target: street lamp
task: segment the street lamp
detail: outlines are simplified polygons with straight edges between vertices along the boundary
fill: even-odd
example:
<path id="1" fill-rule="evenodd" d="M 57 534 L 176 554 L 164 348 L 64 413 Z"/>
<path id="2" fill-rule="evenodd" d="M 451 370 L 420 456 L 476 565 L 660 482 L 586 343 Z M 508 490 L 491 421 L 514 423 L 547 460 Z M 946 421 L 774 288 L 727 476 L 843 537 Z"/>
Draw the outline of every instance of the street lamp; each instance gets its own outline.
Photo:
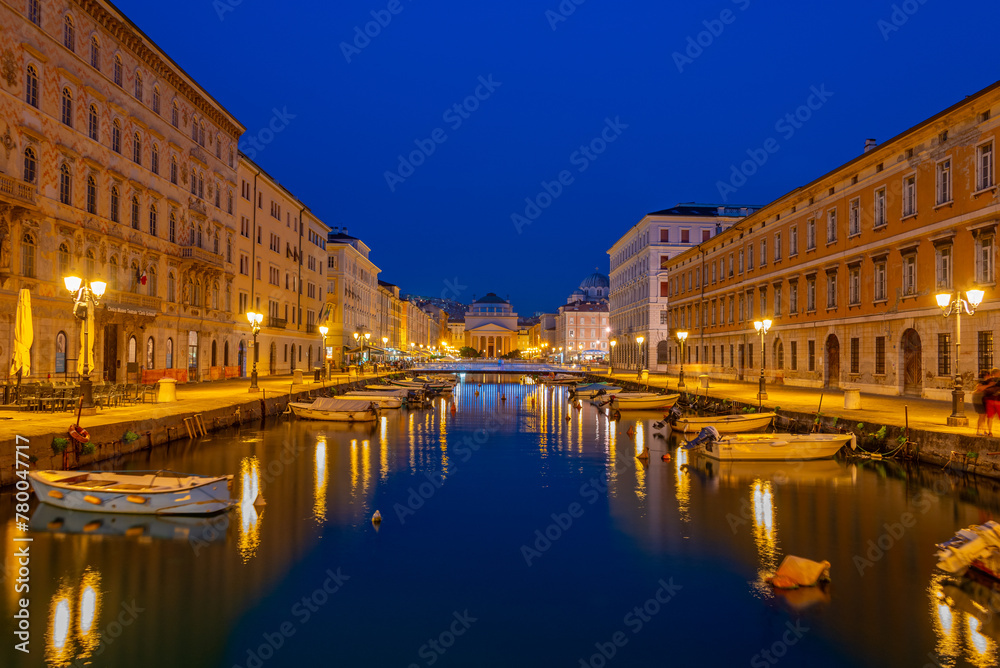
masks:
<path id="1" fill-rule="evenodd" d="M 327 353 L 327 349 L 326 340 L 329 329 L 325 326 L 320 326 L 319 330 L 323 338 L 323 346 L 324 368 L 324 378 L 329 378 L 329 358 Z"/>
<path id="2" fill-rule="evenodd" d="M 678 331 L 675 335 L 679 342 L 680 346 L 680 366 L 678 384 L 678 389 L 684 388 L 686 387 L 684 377 L 684 346 L 688 335 L 688 331 Z"/>
<path id="3" fill-rule="evenodd" d="M 255 392 L 259 391 L 258 384 L 258 375 L 257 366 L 259 359 L 259 350 L 257 342 L 257 338 L 260 331 L 263 317 L 263 313 L 248 312 L 246 315 L 251 327 L 253 338 L 254 358 L 251 379 L 251 385 L 248 392 Z"/>
<path id="4" fill-rule="evenodd" d="M 954 313 L 956 322 L 955 337 L 955 367 L 954 388 L 952 394 L 952 413 L 947 419 L 947 425 L 952 426 L 964 426 L 969 424 L 964 410 L 965 394 L 959 370 L 960 353 L 960 320 L 962 312 L 973 315 L 984 298 L 984 291 L 976 289 L 966 291 L 967 299 L 963 299 L 959 291 L 936 294 L 937 303 L 946 318 Z"/>
<path id="5" fill-rule="evenodd" d="M 637 372 L 643 368 L 642 347 L 645 338 L 641 335 L 636 337 L 636 340 L 639 346 L 639 353 L 637 361 Z"/>
<path id="6" fill-rule="evenodd" d="M 72 276 L 64 277 L 64 284 L 68 291 L 73 294 L 74 304 L 74 317 L 83 320 L 84 340 L 84 361 L 83 378 L 79 381 L 82 399 L 81 408 L 93 408 L 93 391 L 89 363 L 90 359 L 89 330 L 87 321 L 88 313 L 92 313 L 91 309 L 96 308 L 107 287 L 105 282 L 99 281 L 91 281 L 84 285 L 82 278 Z"/>
<path id="7" fill-rule="evenodd" d="M 613 359 L 614 349 L 617 343 L 616 339 L 609 342 L 611 348 L 611 352 L 609 358 L 609 375 L 613 376 Z"/>
<path id="8" fill-rule="evenodd" d="M 765 385 L 764 364 L 765 366 L 765 348 L 764 337 L 769 330 L 772 324 L 771 319 L 762 319 L 764 320 L 754 321 L 754 327 L 759 334 L 761 339 L 761 347 L 760 351 L 761 359 L 761 369 L 759 381 L 759 390 L 758 395 L 759 405 L 762 400 L 767 399 L 767 395 Z"/>

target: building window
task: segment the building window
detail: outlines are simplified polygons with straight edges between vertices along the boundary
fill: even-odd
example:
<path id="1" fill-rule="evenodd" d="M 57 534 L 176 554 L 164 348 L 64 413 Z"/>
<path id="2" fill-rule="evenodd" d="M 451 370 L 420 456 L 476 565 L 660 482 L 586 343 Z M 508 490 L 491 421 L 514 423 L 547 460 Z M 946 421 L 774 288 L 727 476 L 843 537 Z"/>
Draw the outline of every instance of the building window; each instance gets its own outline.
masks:
<path id="1" fill-rule="evenodd" d="M 35 183 L 37 178 L 37 160 L 35 152 L 33 148 L 29 147 L 24 150 L 24 159 L 23 180 L 28 183 Z"/>
<path id="2" fill-rule="evenodd" d="M 912 296 L 916 295 L 917 287 L 916 260 L 916 253 L 909 253 L 903 257 L 902 264 L 902 294 L 905 296 Z"/>
<path id="3" fill-rule="evenodd" d="M 782 287 L 780 284 L 774 286 L 773 306 L 774 312 L 773 314 L 775 318 L 781 316 L 782 312 Z"/>
<path id="4" fill-rule="evenodd" d="M 886 189 L 884 188 L 877 189 L 874 194 L 874 228 L 879 228 L 886 225 Z"/>
<path id="5" fill-rule="evenodd" d="M 113 151 L 120 154 L 121 152 L 121 126 L 120 121 L 116 119 L 113 123 L 111 135 L 111 147 Z"/>
<path id="6" fill-rule="evenodd" d="M 171 244 L 176 242 L 176 218 L 175 213 L 171 212 L 168 219 L 168 240 Z"/>
<path id="7" fill-rule="evenodd" d="M 168 273 L 167 292 L 167 301 L 172 303 L 176 301 L 176 282 L 173 273 Z"/>
<path id="8" fill-rule="evenodd" d="M 99 141 L 99 120 L 98 111 L 96 105 L 92 105 L 89 107 L 88 120 L 88 134 L 89 138 L 95 141 Z"/>
<path id="9" fill-rule="evenodd" d="M 21 260 L 22 276 L 33 279 L 36 275 L 36 244 L 35 240 L 31 234 L 27 233 L 22 237 Z"/>
<path id="10" fill-rule="evenodd" d="M 806 230 L 807 236 L 806 243 L 807 250 L 814 250 L 816 247 L 815 220 L 810 218 L 806 225 Z"/>
<path id="11" fill-rule="evenodd" d="M 31 22 L 39 26 L 41 22 L 41 5 L 40 0 L 28 0 L 28 17 Z"/>
<path id="12" fill-rule="evenodd" d="M 798 313 L 798 281 L 789 281 L 789 312 L 794 315 Z"/>
<path id="13" fill-rule="evenodd" d="M 38 109 L 38 76 L 37 71 L 33 65 L 28 65 L 25 82 L 25 99 L 28 104 Z"/>
<path id="14" fill-rule="evenodd" d="M 886 261 L 884 259 L 874 262 L 874 301 L 878 302 L 887 300 L 887 280 Z"/>
<path id="15" fill-rule="evenodd" d="M 978 357 L 978 367 L 980 371 L 987 371 L 992 369 L 994 365 L 993 356 L 993 331 L 978 331 L 978 347 L 977 351 Z"/>
<path id="16" fill-rule="evenodd" d="M 155 368 L 155 357 L 154 353 L 155 349 L 154 339 L 151 335 L 147 340 L 145 362 L 147 370 Z"/>
<path id="17" fill-rule="evenodd" d="M 833 243 L 837 241 L 837 213 L 835 208 L 828 211 L 827 218 L 827 243 Z"/>
<path id="18" fill-rule="evenodd" d="M 72 194 L 71 189 L 71 175 L 69 167 L 65 164 L 63 164 L 60 169 L 60 200 L 62 204 L 69 205 L 71 204 L 71 198 Z"/>
<path id="19" fill-rule="evenodd" d="M 88 250 L 85 255 L 85 265 L 86 277 L 89 278 L 94 277 L 96 273 L 96 258 L 93 250 Z"/>
<path id="20" fill-rule="evenodd" d="M 138 132 L 133 135 L 133 161 L 137 164 L 141 165 L 141 160 L 142 144 L 140 135 Z"/>
<path id="21" fill-rule="evenodd" d="M 816 310 L 816 280 L 814 276 L 807 279 L 807 303 L 806 307 L 808 313 Z"/>
<path id="22" fill-rule="evenodd" d="M 177 162 L 175 157 L 171 157 L 170 172 L 170 181 L 172 184 L 177 185 L 178 179 L 178 169 Z"/>
<path id="23" fill-rule="evenodd" d="M 157 211 L 155 206 L 151 206 L 149 210 L 149 234 L 153 236 L 157 236 Z"/>
<path id="24" fill-rule="evenodd" d="M 172 338 L 168 338 L 166 344 L 165 353 L 166 351 L 165 368 L 173 368 L 174 347 Z"/>
<path id="25" fill-rule="evenodd" d="M 86 209 L 88 213 L 96 215 L 97 211 L 97 187 L 95 178 L 92 175 L 87 177 L 86 204 Z"/>
<path id="26" fill-rule="evenodd" d="M 152 108 L 155 114 L 160 114 L 160 103 L 161 99 L 160 92 L 158 86 L 154 86 L 152 96 Z"/>
<path id="27" fill-rule="evenodd" d="M 815 371 L 815 340 L 808 340 L 808 369 L 810 372 Z"/>
<path id="28" fill-rule="evenodd" d="M 730 252 L 729 259 L 728 277 L 732 278 L 734 275 L 734 255 Z"/>
<path id="29" fill-rule="evenodd" d="M 849 208 L 849 236 L 859 235 L 861 230 L 860 215 L 860 198 L 855 198 L 850 201 Z"/>
<path id="30" fill-rule="evenodd" d="M 110 218 L 112 222 L 119 223 L 120 221 L 120 195 L 117 187 L 112 187 L 110 199 Z"/>
<path id="31" fill-rule="evenodd" d="M 946 333 L 938 333 L 938 361 L 937 376 L 948 376 L 951 374 L 950 353 L 951 347 L 950 334 Z"/>
<path id="32" fill-rule="evenodd" d="M 131 225 L 133 229 L 138 230 L 140 229 L 140 208 L 138 196 L 133 196 L 131 203 Z"/>
<path id="33" fill-rule="evenodd" d="M 850 373 L 855 374 L 860 374 L 860 338 L 850 338 Z"/>
<path id="34" fill-rule="evenodd" d="M 143 95 L 144 93 L 142 76 L 140 72 L 136 70 L 134 80 L 134 95 L 137 100 L 141 102 L 143 101 Z"/>
<path id="35" fill-rule="evenodd" d="M 984 190 L 990 188 L 994 185 L 994 174 L 993 143 L 990 142 L 977 147 L 977 154 L 976 177 L 977 190 Z"/>
<path id="36" fill-rule="evenodd" d="M 179 108 L 177 102 L 173 100 L 171 108 L 171 123 L 176 129 L 179 125 Z"/>
<path id="37" fill-rule="evenodd" d="M 738 252 L 738 262 L 737 266 L 739 275 L 744 273 L 744 250 L 740 249 Z"/>
<path id="38" fill-rule="evenodd" d="M 100 44 L 97 37 L 93 36 L 91 40 L 91 44 L 90 63 L 93 68 L 100 71 Z"/>
<path id="39" fill-rule="evenodd" d="M 902 213 L 903 217 L 911 216 L 917 214 L 916 185 L 916 175 L 909 175 L 903 179 L 903 209 Z"/>
<path id="40" fill-rule="evenodd" d="M 952 287 L 952 245 L 939 246 L 936 250 L 936 274 L 935 287 L 949 289 Z"/>
<path id="41" fill-rule="evenodd" d="M 687 229 L 681 229 L 681 243 L 690 243 L 690 231 Z"/>
<path id="42" fill-rule="evenodd" d="M 121 56 L 116 53 L 113 63 L 113 82 L 120 87 L 122 86 L 123 76 L 123 68 Z"/>
<path id="43" fill-rule="evenodd" d="M 150 169 L 154 174 L 158 174 L 159 170 L 159 150 L 157 145 L 153 144 L 151 148 L 151 164 Z"/>
<path id="44" fill-rule="evenodd" d="M 951 162 L 949 158 L 938 163 L 936 169 L 936 203 L 939 205 L 947 203 L 952 201 L 952 191 Z"/>
<path id="45" fill-rule="evenodd" d="M 760 241 L 760 265 L 763 269 L 767 262 L 767 243 L 765 238 Z"/>
<path id="46" fill-rule="evenodd" d="M 790 341 L 790 368 L 793 372 L 797 370 L 797 341 Z"/>
<path id="47" fill-rule="evenodd" d="M 833 309 L 837 308 L 838 295 L 837 274 L 835 271 L 827 273 L 827 309 Z"/>
<path id="48" fill-rule="evenodd" d="M 69 15 L 64 16 L 64 25 L 63 38 L 64 46 L 71 51 L 75 50 L 75 28 L 73 18 Z"/>
<path id="49" fill-rule="evenodd" d="M 860 288 L 861 284 L 860 277 L 860 266 L 855 266 L 850 268 L 849 281 L 849 305 L 860 305 L 861 301 Z"/>
<path id="50" fill-rule="evenodd" d="M 61 243 L 58 249 L 57 256 L 59 276 L 60 277 L 68 276 L 70 271 L 71 258 L 69 249 L 66 243 Z"/>
<path id="51" fill-rule="evenodd" d="M 774 236 L 774 261 L 776 262 L 781 261 L 782 257 L 782 236 L 780 232 L 776 232 Z"/>
<path id="52" fill-rule="evenodd" d="M 753 244 L 749 244 L 747 252 L 747 260 L 748 270 L 754 270 L 754 248 Z"/>
<path id="53" fill-rule="evenodd" d="M 72 94 L 68 87 L 62 90 L 61 119 L 62 123 L 70 127 L 73 127 L 73 107 Z"/>
<path id="54" fill-rule="evenodd" d="M 982 284 L 991 284 L 995 281 L 994 274 L 994 236 L 991 232 L 987 234 L 982 234 L 977 238 L 976 245 L 976 257 L 975 268 L 976 282 Z"/>
<path id="55" fill-rule="evenodd" d="M 109 262 L 108 279 L 108 288 L 116 292 L 119 288 L 119 267 L 117 257 L 112 257 Z"/>
<path id="56" fill-rule="evenodd" d="M 885 375 L 885 336 L 880 336 L 875 338 L 875 375 Z"/>

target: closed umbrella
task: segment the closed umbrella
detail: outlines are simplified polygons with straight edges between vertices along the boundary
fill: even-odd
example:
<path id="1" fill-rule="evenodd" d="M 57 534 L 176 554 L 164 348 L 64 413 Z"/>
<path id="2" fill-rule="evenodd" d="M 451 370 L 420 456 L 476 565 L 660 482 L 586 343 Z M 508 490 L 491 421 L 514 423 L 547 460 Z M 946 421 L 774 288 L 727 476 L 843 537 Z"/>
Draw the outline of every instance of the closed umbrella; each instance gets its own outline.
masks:
<path id="1" fill-rule="evenodd" d="M 88 373 L 94 370 L 94 362 L 93 351 L 95 346 L 94 323 L 93 307 L 87 309 L 87 318 L 81 323 L 80 344 L 80 352 L 77 362 L 77 371 L 81 378 L 84 374 L 84 363 L 86 359 L 88 367 Z M 90 349 L 89 351 L 85 350 L 84 339 L 85 339 L 83 327 L 86 327 L 86 336 Z"/>
<path id="2" fill-rule="evenodd" d="M 30 349 L 33 342 L 33 329 L 30 293 L 28 289 L 20 289 L 17 304 L 12 358 L 9 375 L 17 375 L 19 389 L 23 375 L 30 375 Z"/>

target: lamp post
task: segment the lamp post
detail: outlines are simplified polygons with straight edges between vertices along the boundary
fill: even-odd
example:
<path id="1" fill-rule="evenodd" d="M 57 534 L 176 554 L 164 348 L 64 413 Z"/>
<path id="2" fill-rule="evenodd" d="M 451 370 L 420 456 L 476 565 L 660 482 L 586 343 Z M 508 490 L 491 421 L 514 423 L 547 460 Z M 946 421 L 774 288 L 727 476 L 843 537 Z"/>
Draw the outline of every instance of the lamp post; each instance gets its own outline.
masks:
<path id="1" fill-rule="evenodd" d="M 759 405 L 762 400 L 767 399 L 764 365 L 765 367 L 765 348 L 764 337 L 769 330 L 772 324 L 771 319 L 762 319 L 764 320 L 754 321 L 754 327 L 760 336 L 761 342 L 760 356 L 761 354 L 761 368 L 759 382 L 759 390 L 758 395 Z"/>
<path id="2" fill-rule="evenodd" d="M 248 392 L 258 392 L 258 375 L 257 366 L 259 359 L 259 350 L 257 340 L 258 335 L 260 331 L 263 317 L 262 313 L 249 312 L 246 314 L 252 330 L 254 354 L 253 366 L 251 376 L 251 385 Z"/>
<path id="3" fill-rule="evenodd" d="M 937 304 L 942 310 L 945 317 L 955 314 L 955 363 L 954 388 L 952 394 L 952 413 L 947 419 L 947 425 L 952 426 L 968 426 L 968 419 L 965 414 L 965 394 L 959 369 L 960 354 L 960 339 L 961 333 L 960 322 L 962 311 L 972 316 L 984 298 L 984 291 L 975 289 L 966 291 L 967 299 L 963 299 L 959 291 L 936 294 Z"/>
<path id="4" fill-rule="evenodd" d="M 83 320 L 84 340 L 84 361 L 83 378 L 79 381 L 82 399 L 81 408 L 93 408 L 93 390 L 89 365 L 90 357 L 89 332 L 87 320 L 89 314 L 98 304 L 106 289 L 106 283 L 99 281 L 91 281 L 85 284 L 81 278 L 73 276 L 64 277 L 64 284 L 68 291 L 73 294 L 74 304 L 74 317 Z"/>
<path id="5" fill-rule="evenodd" d="M 641 371 L 643 367 L 642 348 L 643 343 L 645 339 L 642 335 L 635 337 L 639 347 L 639 353 L 637 361 L 637 371 Z"/>
<path id="6" fill-rule="evenodd" d="M 678 384 L 678 389 L 684 388 L 686 387 L 684 377 L 684 346 L 688 335 L 688 331 L 677 331 L 676 336 L 680 345 L 680 366 Z"/>
<path id="7" fill-rule="evenodd" d="M 617 343 L 617 340 L 611 340 L 609 343 L 611 351 L 609 358 L 609 375 L 613 377 L 613 363 L 614 349 Z"/>
<path id="8" fill-rule="evenodd" d="M 329 359 L 327 353 L 327 349 L 326 340 L 329 329 L 325 326 L 320 326 L 319 329 L 323 339 L 323 347 L 324 369 L 324 379 L 329 379 Z"/>

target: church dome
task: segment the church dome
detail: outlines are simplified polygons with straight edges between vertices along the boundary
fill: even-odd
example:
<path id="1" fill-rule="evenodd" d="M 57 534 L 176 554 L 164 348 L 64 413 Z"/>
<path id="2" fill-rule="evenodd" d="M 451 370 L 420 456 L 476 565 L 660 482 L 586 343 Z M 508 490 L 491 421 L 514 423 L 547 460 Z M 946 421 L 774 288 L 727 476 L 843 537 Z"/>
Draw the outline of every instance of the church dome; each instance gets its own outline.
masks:
<path id="1" fill-rule="evenodd" d="M 595 271 L 594 273 L 585 278 L 580 285 L 580 289 L 585 291 L 589 289 L 600 288 L 610 288 L 610 282 L 608 276 L 600 273 L 599 271 Z"/>

